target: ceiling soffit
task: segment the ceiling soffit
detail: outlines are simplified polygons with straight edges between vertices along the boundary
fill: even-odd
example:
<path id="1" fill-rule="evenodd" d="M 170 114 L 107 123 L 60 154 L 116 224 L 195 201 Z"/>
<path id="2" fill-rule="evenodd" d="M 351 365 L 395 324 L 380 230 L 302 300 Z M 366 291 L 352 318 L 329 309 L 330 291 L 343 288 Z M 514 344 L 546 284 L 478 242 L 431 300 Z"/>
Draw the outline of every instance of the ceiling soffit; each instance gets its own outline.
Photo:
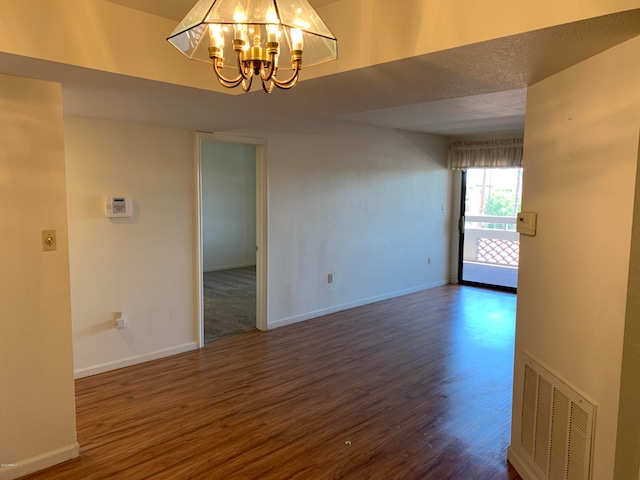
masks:
<path id="1" fill-rule="evenodd" d="M 640 34 L 640 9 L 629 11 L 534 31 L 397 61 L 304 81 L 293 90 L 266 95 L 261 91 L 231 96 L 208 91 L 5 54 L 0 54 L 2 72 L 63 83 L 65 114 L 89 116 L 210 131 L 219 131 L 250 127 L 271 122 L 296 120 L 315 117 L 340 116 L 353 120 L 434 133 L 459 133 L 454 123 L 477 119 L 477 109 L 467 118 L 458 114 L 465 102 L 457 102 L 455 112 L 447 119 L 447 112 L 435 105 L 431 110 L 443 116 L 438 123 L 429 117 L 422 125 L 416 118 L 421 105 L 453 99 L 475 99 L 476 106 L 483 95 L 520 90 L 576 63 Z M 513 117 L 514 95 L 495 96 L 496 112 L 486 111 L 487 116 Z M 436 129 L 435 122 L 446 129 Z"/>

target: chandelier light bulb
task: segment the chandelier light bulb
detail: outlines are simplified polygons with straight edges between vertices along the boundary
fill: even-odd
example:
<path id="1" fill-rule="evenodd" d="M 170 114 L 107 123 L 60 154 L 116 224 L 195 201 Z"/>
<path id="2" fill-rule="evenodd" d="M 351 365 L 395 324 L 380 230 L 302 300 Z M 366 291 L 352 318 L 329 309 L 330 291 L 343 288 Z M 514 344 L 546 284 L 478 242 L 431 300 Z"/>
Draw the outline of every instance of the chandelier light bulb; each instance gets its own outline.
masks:
<path id="1" fill-rule="evenodd" d="M 234 22 L 238 23 L 245 22 L 247 18 L 246 17 L 245 12 L 241 5 L 239 4 L 238 4 L 234 12 L 233 17 Z"/>
<path id="2" fill-rule="evenodd" d="M 291 28 L 290 31 L 291 42 L 293 51 L 303 51 L 303 38 L 302 31 L 297 28 Z"/>
<path id="3" fill-rule="evenodd" d="M 209 29 L 210 43 L 212 47 L 216 47 L 220 49 L 224 49 L 224 36 L 222 27 L 218 24 L 210 24 Z"/>

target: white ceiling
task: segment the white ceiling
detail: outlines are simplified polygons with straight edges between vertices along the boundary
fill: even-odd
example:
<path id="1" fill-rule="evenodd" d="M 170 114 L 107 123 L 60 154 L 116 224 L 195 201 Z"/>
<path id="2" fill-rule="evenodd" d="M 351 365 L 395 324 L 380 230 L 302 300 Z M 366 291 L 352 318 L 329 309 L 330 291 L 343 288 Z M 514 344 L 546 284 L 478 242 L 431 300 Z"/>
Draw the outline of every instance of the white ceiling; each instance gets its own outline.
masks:
<path id="1" fill-rule="evenodd" d="M 394 128 L 445 135 L 471 135 L 523 131 L 526 90 L 527 86 L 619 43 L 640 34 L 640 9 L 629 11 L 447 50 L 304 81 L 291 91 L 274 91 L 270 96 L 260 90 L 245 94 L 231 95 L 163 83 L 0 53 L 0 72 L 59 82 L 63 84 L 63 100 L 66 114 L 170 126 L 205 131 L 224 131 L 279 121 L 295 121 L 317 117 L 338 118 Z M 116 3 L 180 21 L 196 0 L 108 0 Z M 341 0 L 310 0 L 315 7 Z"/>

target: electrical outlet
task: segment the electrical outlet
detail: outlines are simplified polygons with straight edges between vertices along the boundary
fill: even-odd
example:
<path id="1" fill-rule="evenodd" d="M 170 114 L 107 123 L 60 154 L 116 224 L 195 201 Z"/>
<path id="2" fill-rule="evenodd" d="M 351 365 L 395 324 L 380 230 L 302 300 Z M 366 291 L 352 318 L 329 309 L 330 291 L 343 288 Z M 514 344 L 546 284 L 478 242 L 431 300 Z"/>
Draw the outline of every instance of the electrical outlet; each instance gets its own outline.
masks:
<path id="1" fill-rule="evenodd" d="M 122 315 L 122 311 L 117 311 L 119 312 L 114 312 L 114 322 L 116 329 L 120 329 L 124 328 L 125 324 L 125 320 Z"/>
<path id="2" fill-rule="evenodd" d="M 333 274 L 331 273 L 329 273 L 327 279 L 327 280 L 329 284 L 333 283 Z"/>

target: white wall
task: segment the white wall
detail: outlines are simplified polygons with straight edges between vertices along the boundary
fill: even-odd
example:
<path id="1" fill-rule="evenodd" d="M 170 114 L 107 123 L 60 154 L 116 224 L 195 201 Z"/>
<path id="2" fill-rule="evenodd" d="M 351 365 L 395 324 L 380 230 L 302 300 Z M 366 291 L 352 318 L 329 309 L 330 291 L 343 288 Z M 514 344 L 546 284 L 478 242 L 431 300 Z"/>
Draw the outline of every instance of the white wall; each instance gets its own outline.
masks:
<path id="1" fill-rule="evenodd" d="M 449 208 L 450 196 L 446 138 L 365 126 L 344 122 L 319 122 L 289 124 L 267 131 L 246 131 L 241 134 L 267 139 L 269 176 L 268 291 L 268 316 L 270 328 L 381 299 L 444 284 L 449 282 Z M 327 284 L 328 273 L 334 274 L 334 283 Z M 432 265 L 427 264 L 427 257 L 432 257 Z"/>
<path id="2" fill-rule="evenodd" d="M 637 405 L 640 396 L 640 349 L 640 167 L 636 173 L 636 187 L 629 271 L 629 278 L 627 294 L 626 317 L 622 361 L 621 384 L 618 431 L 616 450 L 616 463 L 614 478 L 635 478 L 636 472 L 640 475 L 640 410 Z M 640 166 L 640 147 L 638 153 L 638 161 Z"/>
<path id="3" fill-rule="evenodd" d="M 209 271 L 255 265 L 256 259 L 256 146 L 208 141 L 203 141 L 201 146 L 202 194 L 203 271 Z"/>
<path id="4" fill-rule="evenodd" d="M 530 87 L 528 92 L 525 128 L 524 158 L 523 211 L 538 212 L 538 234 L 534 237 L 522 236 L 518 295 L 514 397 L 518 399 L 522 391 L 522 352 L 528 352 L 597 403 L 593 479 L 613 479 L 619 402 L 622 348 L 625 323 L 632 222 L 640 126 L 640 62 L 630 60 L 640 58 L 640 38 L 636 38 L 591 58 Z M 514 399 L 513 418 L 514 425 L 520 420 L 519 402 Z"/>
<path id="5" fill-rule="evenodd" d="M 66 205 L 65 198 L 63 126 L 61 87 L 57 84 L 0 75 L 0 232 L 0 248 L 2 255 L 0 274 L 0 304 L 2 308 L 0 325 L 0 480 L 14 478 L 68 459 L 78 455 L 75 427 L 75 400 L 73 378 Z M 56 229 L 57 251 L 42 251 L 41 232 L 45 229 Z"/>
<path id="6" fill-rule="evenodd" d="M 448 283 L 450 177 L 446 165 L 448 139 L 339 122 L 317 122 L 286 126 L 270 132 L 244 132 L 256 137 L 263 136 L 268 140 L 269 254 L 268 320 L 270 328 L 381 299 Z M 195 347 L 195 217 L 194 213 L 195 183 L 192 135 L 186 131 L 67 116 L 65 123 L 70 244 L 71 292 L 76 376 L 88 375 Z M 131 195 L 135 201 L 133 219 L 106 219 L 103 213 L 103 197 L 109 194 Z M 112 327 L 114 311 L 122 311 L 128 324 L 122 332 Z M 334 273 L 334 284 L 327 284 L 327 273 Z"/>
<path id="7" fill-rule="evenodd" d="M 189 131 L 84 118 L 65 117 L 65 133 L 69 226 L 72 315 L 73 321 L 74 363 L 77 376 L 88 375 L 196 347 L 195 296 L 195 263 L 195 182 L 194 135 Z M 104 197 L 111 194 L 133 196 L 134 214 L 132 218 L 109 219 L 104 216 Z M 122 331 L 112 327 L 114 311 L 122 311 L 127 325 Z"/>

